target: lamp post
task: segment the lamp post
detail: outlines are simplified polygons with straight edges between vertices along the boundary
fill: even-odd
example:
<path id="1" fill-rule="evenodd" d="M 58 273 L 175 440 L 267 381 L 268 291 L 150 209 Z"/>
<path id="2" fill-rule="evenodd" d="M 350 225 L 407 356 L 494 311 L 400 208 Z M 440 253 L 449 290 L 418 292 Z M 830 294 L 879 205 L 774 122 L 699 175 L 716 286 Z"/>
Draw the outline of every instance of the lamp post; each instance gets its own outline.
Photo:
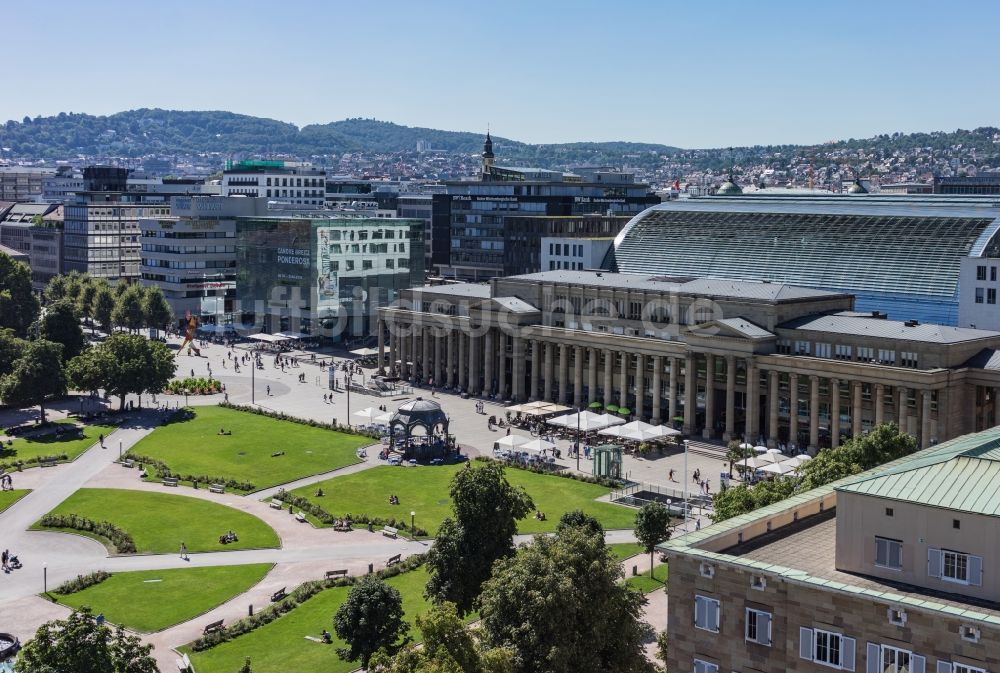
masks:
<path id="1" fill-rule="evenodd" d="M 121 440 L 120 439 L 119 446 L 119 458 L 121 461 L 123 450 L 123 444 Z"/>
<path id="2" fill-rule="evenodd" d="M 576 467 L 579 472 L 580 469 L 580 437 L 581 431 L 580 426 L 581 418 L 581 411 L 579 407 L 577 409 L 577 422 L 576 449 Z"/>
<path id="3" fill-rule="evenodd" d="M 346 401 L 347 410 L 346 414 L 348 428 L 350 428 L 350 396 L 352 373 L 348 364 L 348 369 L 345 374 Z"/>
<path id="4" fill-rule="evenodd" d="M 255 405 L 255 379 L 256 359 L 255 354 L 251 353 L 251 403 Z"/>
<path id="5" fill-rule="evenodd" d="M 684 440 L 684 495 L 684 528 L 685 532 L 688 532 L 688 509 L 689 505 L 688 500 L 688 491 L 689 485 L 688 476 L 688 453 L 690 441 L 688 440 Z"/>
<path id="6" fill-rule="evenodd" d="M 47 594 L 47 563 L 43 563 L 43 593 Z"/>
<path id="7" fill-rule="evenodd" d="M 416 539 L 415 525 L 415 511 L 410 511 L 411 521 L 411 539 L 414 540 Z"/>

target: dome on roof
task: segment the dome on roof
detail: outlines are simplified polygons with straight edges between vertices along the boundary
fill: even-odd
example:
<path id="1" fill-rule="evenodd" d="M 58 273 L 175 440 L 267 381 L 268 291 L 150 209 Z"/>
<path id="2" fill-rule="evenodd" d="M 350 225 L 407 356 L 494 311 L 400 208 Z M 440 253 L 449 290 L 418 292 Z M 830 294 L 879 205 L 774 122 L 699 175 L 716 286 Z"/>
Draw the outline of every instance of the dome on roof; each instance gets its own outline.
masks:
<path id="1" fill-rule="evenodd" d="M 439 403 L 418 397 L 416 399 L 401 405 L 398 409 L 399 412 L 404 412 L 408 414 L 412 414 L 416 412 L 427 412 L 440 411 L 441 407 Z"/>
<path id="2" fill-rule="evenodd" d="M 848 188 L 847 193 L 850 194 L 866 194 L 868 193 L 867 189 L 863 186 L 859 180 L 855 180 L 853 184 Z"/>
<path id="3" fill-rule="evenodd" d="M 419 397 L 400 406 L 397 411 L 392 417 L 390 424 L 401 424 L 408 427 L 419 425 L 430 428 L 440 425 L 447 429 L 449 419 L 438 403 Z"/>
<path id="4" fill-rule="evenodd" d="M 740 195 L 743 193 L 741 189 L 730 176 L 719 188 L 716 193 L 717 195 L 724 196 Z"/>

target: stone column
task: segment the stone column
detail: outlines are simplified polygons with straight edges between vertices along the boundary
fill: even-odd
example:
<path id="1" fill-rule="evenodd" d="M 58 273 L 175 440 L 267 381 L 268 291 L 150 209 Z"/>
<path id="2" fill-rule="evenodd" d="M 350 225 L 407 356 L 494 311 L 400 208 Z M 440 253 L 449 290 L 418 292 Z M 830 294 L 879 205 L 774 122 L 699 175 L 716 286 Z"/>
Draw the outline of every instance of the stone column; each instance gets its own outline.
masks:
<path id="1" fill-rule="evenodd" d="M 455 377 L 457 365 L 456 356 L 456 342 L 457 334 L 454 330 L 448 332 L 446 345 L 447 359 L 446 384 L 450 389 L 455 386 Z"/>
<path id="2" fill-rule="evenodd" d="M 689 435 L 694 431 L 697 381 L 696 374 L 696 357 L 694 353 L 688 352 L 686 357 L 685 372 L 685 394 L 683 432 Z"/>
<path id="3" fill-rule="evenodd" d="M 897 406 L 898 418 L 898 426 L 901 432 L 908 432 L 908 425 L 907 420 L 909 415 L 908 402 L 908 388 L 900 386 L 897 388 L 898 398 Z"/>
<path id="4" fill-rule="evenodd" d="M 384 319 L 380 317 L 377 321 L 377 331 L 378 365 L 377 373 L 380 375 L 384 375 L 385 371 L 384 367 L 385 355 L 385 323 Z"/>
<path id="5" fill-rule="evenodd" d="M 531 341 L 532 345 L 531 351 L 532 353 L 530 391 L 530 400 L 538 400 L 540 396 L 540 390 L 539 388 L 541 379 L 540 374 L 540 369 L 543 365 L 544 357 L 542 354 L 542 343 L 536 339 Z"/>
<path id="6" fill-rule="evenodd" d="M 433 352 L 432 348 L 434 339 L 429 328 L 421 328 L 422 364 L 422 379 L 426 385 L 432 377 L 433 371 Z"/>
<path id="7" fill-rule="evenodd" d="M 397 362 L 399 358 L 398 347 L 398 339 L 395 333 L 395 324 L 390 322 L 389 345 L 390 358 L 389 369 L 390 373 L 394 376 L 398 375 L 399 370 Z"/>
<path id="8" fill-rule="evenodd" d="M 862 383 L 858 381 L 853 381 L 852 386 L 852 436 L 856 438 L 861 436 L 862 429 Z"/>
<path id="9" fill-rule="evenodd" d="M 506 347 L 506 335 L 501 331 L 497 331 L 495 338 L 497 357 L 497 394 L 501 401 L 508 399 L 507 390 L 507 371 L 506 362 L 507 358 Z"/>
<path id="10" fill-rule="evenodd" d="M 712 354 L 706 354 L 706 377 L 705 400 L 705 426 L 703 430 L 703 438 L 710 439 L 714 437 L 715 406 L 714 383 L 715 356 Z"/>
<path id="11" fill-rule="evenodd" d="M 810 381 L 810 401 L 809 406 L 810 420 L 809 451 L 814 454 L 818 450 L 819 434 L 819 377 L 814 375 L 809 377 Z"/>
<path id="12" fill-rule="evenodd" d="M 468 355 L 467 351 L 469 350 L 467 344 L 468 338 L 460 331 L 456 333 L 456 339 L 458 343 L 458 370 L 457 374 L 458 378 L 458 385 L 463 391 L 468 392 Z"/>
<path id="13" fill-rule="evenodd" d="M 588 404 L 598 401 L 597 396 L 598 350 L 592 347 L 587 349 L 588 357 Z"/>
<path id="14" fill-rule="evenodd" d="M 573 405 L 578 408 L 583 407 L 583 363 L 585 352 L 585 348 L 577 345 L 574 349 L 574 400 Z"/>
<path id="15" fill-rule="evenodd" d="M 470 395 L 475 395 L 482 390 L 480 365 L 481 361 L 481 346 L 483 339 L 482 335 L 470 335 L 469 340 L 469 377 L 467 390 Z"/>
<path id="16" fill-rule="evenodd" d="M 921 397 L 922 404 L 921 413 L 921 419 L 920 444 L 921 448 L 929 448 L 931 440 L 931 417 L 932 391 L 928 390 L 921 390 Z"/>
<path id="17" fill-rule="evenodd" d="M 559 345 L 559 371 L 558 375 L 559 395 L 559 404 L 567 405 L 569 398 L 568 370 L 568 345 L 564 343 Z"/>
<path id="18" fill-rule="evenodd" d="M 552 392 L 554 380 L 554 349 L 555 347 L 553 343 L 547 342 L 544 346 L 545 353 L 544 368 L 544 401 L 554 402 Z"/>
<path id="19" fill-rule="evenodd" d="M 611 350 L 605 349 L 603 352 L 605 357 L 604 366 L 603 388 L 604 400 L 605 405 L 613 404 L 613 377 L 614 355 Z"/>
<path id="20" fill-rule="evenodd" d="M 829 381 L 831 400 L 831 445 L 833 449 L 840 445 L 840 396 L 839 380 L 832 377 Z"/>
<path id="21" fill-rule="evenodd" d="M 775 371 L 769 371 L 769 382 L 768 401 L 769 405 L 768 428 L 768 446 L 774 448 L 778 442 L 779 410 L 779 372 Z"/>
<path id="22" fill-rule="evenodd" d="M 440 336 L 433 336 L 434 344 L 434 385 L 440 388 L 443 384 L 444 354 L 444 337 Z"/>
<path id="23" fill-rule="evenodd" d="M 874 406 L 875 424 L 878 425 L 884 423 L 884 384 L 879 383 L 874 385 Z"/>
<path id="24" fill-rule="evenodd" d="M 661 417 L 662 391 L 662 378 L 663 360 L 662 356 L 653 356 L 653 363 L 652 398 L 652 412 L 651 423 L 656 424 L 661 424 L 663 419 Z"/>
<path id="25" fill-rule="evenodd" d="M 411 382 L 415 383 L 418 376 L 418 354 L 421 354 L 420 347 L 420 328 L 415 324 L 411 326 L 412 332 L 410 353 L 412 365 L 410 368 L 410 378 Z"/>
<path id="26" fill-rule="evenodd" d="M 747 441 L 755 444 L 760 435 L 759 382 L 759 374 L 754 362 L 751 358 L 746 358 L 746 379 L 747 399 L 746 408 L 747 420 L 746 427 L 749 438 Z"/>
<path id="27" fill-rule="evenodd" d="M 736 371 L 735 356 L 731 355 L 725 356 L 726 368 L 725 428 L 723 436 L 723 441 L 728 442 L 734 438 L 735 426 L 735 397 Z"/>
<path id="28" fill-rule="evenodd" d="M 512 395 L 515 402 L 518 403 L 525 401 L 526 397 L 524 389 L 525 381 L 525 369 L 526 363 L 524 339 L 518 336 L 514 336 L 512 344 Z"/>
<path id="29" fill-rule="evenodd" d="M 409 368 L 408 364 L 409 358 L 409 347 L 411 343 L 408 335 L 400 334 L 396 339 L 398 343 L 399 358 L 400 362 L 398 367 L 399 377 L 404 380 L 409 380 Z M 401 330 L 405 329 L 397 324 L 397 330 Z"/>
<path id="30" fill-rule="evenodd" d="M 637 354 L 636 359 L 635 382 L 635 403 L 634 416 L 635 420 L 644 421 L 645 382 L 644 380 L 645 368 L 645 355 L 641 354 Z"/>
<path id="31" fill-rule="evenodd" d="M 668 376 L 668 423 L 673 428 L 674 419 L 677 415 L 677 391 L 678 387 L 677 376 L 677 370 L 679 359 L 675 357 L 669 357 L 668 360 L 670 369 Z"/>
<path id="32" fill-rule="evenodd" d="M 496 358 L 495 337 L 492 329 L 488 329 L 485 334 L 483 356 L 484 365 L 482 391 L 483 396 L 488 396 L 493 392 L 494 370 L 494 365 Z"/>
<path id="33" fill-rule="evenodd" d="M 621 368 L 619 373 L 620 379 L 620 401 L 618 406 L 628 408 L 628 393 L 627 378 L 628 374 L 630 357 L 629 353 L 622 351 L 620 360 Z"/>
<path id="34" fill-rule="evenodd" d="M 790 395 L 789 400 L 789 442 L 795 444 L 796 448 L 798 447 L 798 413 L 799 399 L 798 374 L 789 374 Z"/>

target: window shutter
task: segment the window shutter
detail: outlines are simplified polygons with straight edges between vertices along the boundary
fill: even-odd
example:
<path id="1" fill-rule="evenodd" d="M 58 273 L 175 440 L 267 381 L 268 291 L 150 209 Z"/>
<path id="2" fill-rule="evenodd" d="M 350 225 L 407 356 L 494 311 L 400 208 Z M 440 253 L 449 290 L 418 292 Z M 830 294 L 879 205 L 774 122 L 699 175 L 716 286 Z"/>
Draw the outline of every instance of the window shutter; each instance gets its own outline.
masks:
<path id="1" fill-rule="evenodd" d="M 950 662 L 938 660 L 936 669 L 937 673 L 952 673 L 952 666 Z"/>
<path id="2" fill-rule="evenodd" d="M 772 644 L 771 635 L 771 613 L 759 612 L 757 614 L 757 643 L 769 646 Z"/>
<path id="3" fill-rule="evenodd" d="M 708 607 L 707 616 L 707 625 L 710 630 L 719 631 L 720 622 L 719 607 L 719 603 L 713 600 L 707 600 L 706 602 Z"/>
<path id="4" fill-rule="evenodd" d="M 875 643 L 869 642 L 867 644 L 866 667 L 866 673 L 880 673 L 880 655 L 881 651 L 879 645 Z"/>
<path id="5" fill-rule="evenodd" d="M 814 657 L 814 632 L 812 628 L 800 627 L 800 658 L 807 660 L 812 661 Z"/>
<path id="6" fill-rule="evenodd" d="M 925 668 L 926 662 L 925 657 L 919 655 L 911 654 L 911 660 L 910 673 L 925 673 Z"/>
<path id="7" fill-rule="evenodd" d="M 855 671 L 856 646 L 856 642 L 855 638 L 841 637 L 841 668 L 848 671 Z"/>
<path id="8" fill-rule="evenodd" d="M 982 557 L 970 555 L 968 557 L 968 576 L 969 584 L 975 586 L 981 586 L 982 584 L 983 565 L 982 561 Z"/>
<path id="9" fill-rule="evenodd" d="M 942 570 L 942 554 L 940 549 L 930 548 L 928 550 L 928 577 L 940 578 Z"/>
<path id="10" fill-rule="evenodd" d="M 705 628 L 707 624 L 706 619 L 706 612 L 707 602 L 702 596 L 696 596 L 695 603 L 695 625 L 701 628 Z"/>
<path id="11" fill-rule="evenodd" d="M 703 661 L 695 659 L 694 664 L 694 673 L 705 673 L 705 665 Z"/>
<path id="12" fill-rule="evenodd" d="M 888 565 L 888 541 L 884 539 L 876 537 L 875 542 L 875 563 L 878 565 Z"/>

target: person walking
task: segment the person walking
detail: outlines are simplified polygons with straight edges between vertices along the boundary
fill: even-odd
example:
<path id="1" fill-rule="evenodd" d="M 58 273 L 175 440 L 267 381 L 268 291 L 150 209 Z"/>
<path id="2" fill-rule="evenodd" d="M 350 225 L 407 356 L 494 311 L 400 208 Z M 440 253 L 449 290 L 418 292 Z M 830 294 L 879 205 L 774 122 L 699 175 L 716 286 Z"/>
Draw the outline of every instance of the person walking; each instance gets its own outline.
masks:
<path id="1" fill-rule="evenodd" d="M 185 543 L 182 541 L 179 548 L 180 556 L 181 560 L 189 560 Z"/>

